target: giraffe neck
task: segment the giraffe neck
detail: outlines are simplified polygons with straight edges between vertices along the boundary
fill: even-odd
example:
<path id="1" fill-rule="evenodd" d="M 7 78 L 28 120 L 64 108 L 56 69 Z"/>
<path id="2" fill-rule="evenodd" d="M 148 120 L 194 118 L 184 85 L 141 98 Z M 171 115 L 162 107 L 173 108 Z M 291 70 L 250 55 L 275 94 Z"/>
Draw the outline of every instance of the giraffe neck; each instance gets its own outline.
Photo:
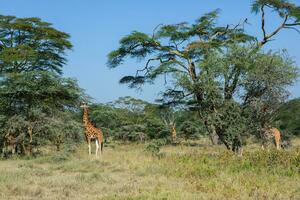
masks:
<path id="1" fill-rule="evenodd" d="M 83 119 L 84 126 L 87 126 L 89 124 L 88 113 L 88 109 L 86 108 L 84 108 Z"/>

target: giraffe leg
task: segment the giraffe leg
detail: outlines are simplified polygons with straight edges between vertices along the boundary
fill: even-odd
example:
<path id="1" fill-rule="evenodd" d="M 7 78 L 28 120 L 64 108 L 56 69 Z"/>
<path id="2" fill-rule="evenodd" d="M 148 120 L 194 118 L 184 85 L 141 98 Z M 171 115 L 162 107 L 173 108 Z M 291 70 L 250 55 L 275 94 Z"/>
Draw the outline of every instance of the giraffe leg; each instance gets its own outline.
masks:
<path id="1" fill-rule="evenodd" d="M 100 141 L 100 153 L 102 156 L 103 146 L 104 145 L 103 141 Z"/>
<path id="2" fill-rule="evenodd" d="M 13 149 L 12 147 L 12 154 L 14 155 L 16 152 L 16 145 L 12 145 Z"/>
<path id="3" fill-rule="evenodd" d="M 275 137 L 275 144 L 278 151 L 280 148 L 280 139 Z"/>
<path id="4" fill-rule="evenodd" d="M 280 133 L 279 133 L 276 138 L 277 142 L 276 145 L 278 150 L 280 150 L 280 148 L 281 144 L 280 146 L 281 141 L 281 137 Z"/>
<path id="5" fill-rule="evenodd" d="M 96 156 L 97 157 L 98 157 L 99 145 L 98 139 L 95 140 L 96 146 L 96 154 L 95 152 Z"/>
<path id="6" fill-rule="evenodd" d="M 91 155 L 91 143 L 90 139 L 88 139 L 88 143 L 89 155 Z"/>

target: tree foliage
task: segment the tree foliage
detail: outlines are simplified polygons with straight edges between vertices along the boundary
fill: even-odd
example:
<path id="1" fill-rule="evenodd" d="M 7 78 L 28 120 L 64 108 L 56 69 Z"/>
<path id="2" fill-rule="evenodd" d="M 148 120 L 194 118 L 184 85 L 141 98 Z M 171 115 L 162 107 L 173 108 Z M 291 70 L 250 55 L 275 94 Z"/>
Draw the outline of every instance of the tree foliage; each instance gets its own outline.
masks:
<path id="1" fill-rule="evenodd" d="M 133 58 L 140 62 L 144 61 L 144 67 L 137 69 L 136 74 L 123 77 L 119 82 L 127 84 L 132 88 L 141 86 L 146 83 L 152 83 L 160 76 L 169 77 L 172 81 L 172 87 L 166 89 L 162 96 L 161 102 L 167 105 L 175 105 L 182 102 L 198 114 L 206 127 L 212 133 L 217 133 L 219 137 L 226 146 L 233 149 L 234 141 L 246 132 L 251 124 L 259 127 L 253 132 L 257 132 L 264 126 L 271 123 L 273 114 L 287 97 L 287 87 L 294 82 L 298 74 L 296 65 L 290 57 L 284 52 L 265 52 L 260 48 L 265 44 L 283 28 L 298 26 L 298 20 L 296 12 L 299 8 L 284 1 L 254 1 L 252 11 L 261 6 L 265 6 L 279 13 L 280 17 L 285 12 L 286 19 L 283 26 L 270 34 L 266 33 L 264 27 L 264 13 L 262 17 L 262 28 L 265 37 L 259 43 L 257 38 L 246 34 L 243 27 L 247 20 L 236 25 L 218 26 L 216 22 L 218 15 L 218 10 L 206 14 L 199 18 L 194 24 L 182 23 L 171 25 L 160 25 L 155 28 L 152 34 L 147 34 L 135 31 L 120 40 L 120 47 L 108 55 L 108 67 L 113 68 L 122 65 L 127 58 Z"/>
<path id="2" fill-rule="evenodd" d="M 6 16 L 0 15 L 0 65 L 1 73 L 20 72 L 36 70 L 39 70 L 55 72 L 61 74 L 61 69 L 66 62 L 65 51 L 72 48 L 72 46 L 69 40 L 69 35 L 52 27 L 50 23 L 45 22 L 38 18 L 19 18 L 12 16 Z"/>
<path id="3" fill-rule="evenodd" d="M 286 137 L 296 136 L 300 136 L 300 122 L 299 124 L 300 118 L 300 99 L 298 98 L 289 101 L 280 107 L 278 112 L 276 116 L 276 120 L 280 125 L 280 129 L 284 132 Z"/>
<path id="4" fill-rule="evenodd" d="M 78 106 L 84 95 L 83 91 L 74 79 L 61 77 L 62 68 L 66 61 L 65 52 L 72 47 L 69 39 L 69 35 L 52 27 L 50 23 L 44 22 L 38 18 L 19 18 L 12 16 L 0 16 L 0 70 L 1 68 L 0 91 L 1 131 L 0 138 L 1 146 L 5 143 L 12 143 L 17 137 L 24 148 L 22 153 L 30 153 L 33 147 L 52 142 L 59 149 L 61 144 L 68 141 L 78 139 L 82 129 L 74 116 Z M 25 152 L 25 146 L 31 149 L 27 152 Z"/>
<path id="5" fill-rule="evenodd" d="M 292 3 L 291 3 L 287 0 L 255 0 L 252 4 L 252 12 L 257 13 L 255 14 L 261 13 L 261 29 L 263 34 L 263 38 L 262 39 L 259 43 L 259 45 L 263 45 L 270 41 L 276 35 L 283 29 L 291 29 L 297 31 L 299 34 L 300 32 L 299 28 L 300 24 L 300 7 Z M 267 8 L 272 11 L 275 11 L 281 19 L 282 20 L 280 24 L 272 31 L 268 34 L 266 30 L 266 25 L 265 21 L 266 17 L 266 8 Z"/>

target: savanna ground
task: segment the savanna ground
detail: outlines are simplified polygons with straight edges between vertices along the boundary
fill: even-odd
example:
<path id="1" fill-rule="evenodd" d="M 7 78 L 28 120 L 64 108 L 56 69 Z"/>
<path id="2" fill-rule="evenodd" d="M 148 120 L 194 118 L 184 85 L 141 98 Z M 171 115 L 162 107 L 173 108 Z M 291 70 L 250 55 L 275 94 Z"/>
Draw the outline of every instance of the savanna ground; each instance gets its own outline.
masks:
<path id="1" fill-rule="evenodd" d="M 283 151 L 261 151 L 257 145 L 249 145 L 245 148 L 243 157 L 239 157 L 225 150 L 223 146 L 214 147 L 201 142 L 196 145 L 189 145 L 167 146 L 162 148 L 158 156 L 145 151 L 146 144 L 123 144 L 113 143 L 106 146 L 102 157 L 96 160 L 94 156 L 88 157 L 86 144 L 79 145 L 76 149 L 68 148 L 68 151 L 57 152 L 53 151 L 44 152 L 42 156 L 28 159 L 22 158 L 16 158 L 0 161 L 0 199 L 8 199 L 127 199 L 300 199 L 300 141 L 294 141 L 294 148 Z"/>

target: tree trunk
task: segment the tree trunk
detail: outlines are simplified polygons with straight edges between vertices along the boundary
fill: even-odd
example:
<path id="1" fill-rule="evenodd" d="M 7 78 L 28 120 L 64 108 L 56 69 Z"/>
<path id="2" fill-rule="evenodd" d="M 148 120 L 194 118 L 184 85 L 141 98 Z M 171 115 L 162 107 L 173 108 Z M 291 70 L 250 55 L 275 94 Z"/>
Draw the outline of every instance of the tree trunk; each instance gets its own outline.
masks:
<path id="1" fill-rule="evenodd" d="M 231 148 L 231 144 L 226 140 L 224 133 L 225 131 L 220 127 L 215 127 L 215 131 L 218 136 L 220 141 L 225 145 L 228 150 L 229 150 L 233 149 Z"/>
<path id="2" fill-rule="evenodd" d="M 243 152 L 242 143 L 241 137 L 238 135 L 239 136 L 235 136 L 235 138 L 233 140 L 232 147 L 232 151 L 241 156 L 242 156 Z"/>

